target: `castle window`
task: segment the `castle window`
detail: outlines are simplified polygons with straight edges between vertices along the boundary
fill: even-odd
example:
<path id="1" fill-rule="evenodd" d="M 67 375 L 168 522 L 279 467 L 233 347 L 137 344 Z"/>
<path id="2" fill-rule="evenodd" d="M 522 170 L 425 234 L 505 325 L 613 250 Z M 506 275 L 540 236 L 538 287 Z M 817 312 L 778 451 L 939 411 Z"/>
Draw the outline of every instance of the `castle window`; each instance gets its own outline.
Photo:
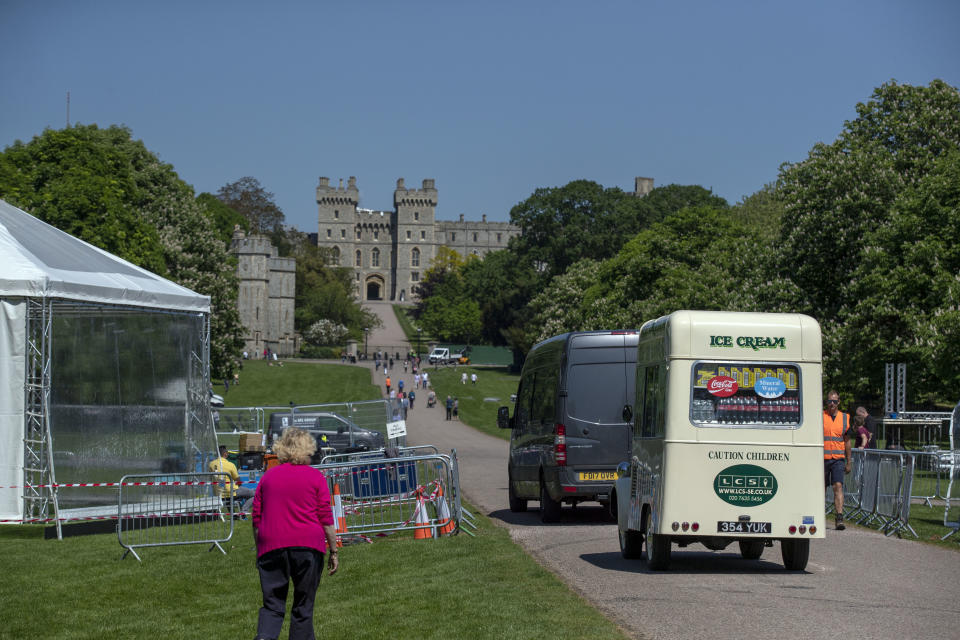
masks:
<path id="1" fill-rule="evenodd" d="M 421 240 L 425 240 L 426 238 L 426 232 L 422 230 L 421 230 L 420 234 L 420 238 Z"/>
<path id="2" fill-rule="evenodd" d="M 361 239 L 362 232 L 360 228 L 357 228 L 356 231 L 356 239 L 359 240 Z"/>
<path id="3" fill-rule="evenodd" d="M 338 246 L 333 247 L 331 264 L 336 265 L 340 265 L 341 252 Z"/>
<path id="4" fill-rule="evenodd" d="M 332 230 L 328 228 L 326 231 L 326 235 L 329 240 L 331 238 Z"/>
<path id="5" fill-rule="evenodd" d="M 409 240 L 411 239 L 412 232 L 409 230 L 407 230 L 406 233 L 406 239 Z"/>
<path id="6" fill-rule="evenodd" d="M 475 231 L 473 234 L 473 242 L 477 242 L 478 238 L 478 235 Z"/>
<path id="7" fill-rule="evenodd" d="M 502 240 L 502 235 L 501 233 L 497 233 L 496 236 L 497 241 L 499 244 Z"/>
<path id="8" fill-rule="evenodd" d="M 420 267 L 420 258 L 421 254 L 419 248 L 414 248 L 411 253 L 411 266 L 416 267 Z"/>
<path id="9" fill-rule="evenodd" d="M 341 231 L 340 235 L 341 239 L 345 239 L 346 234 L 346 230 L 345 229 L 341 229 Z"/>
<path id="10" fill-rule="evenodd" d="M 374 248 L 371 255 L 371 266 L 376 267 L 380 267 L 380 252 L 378 248 Z"/>
<path id="11" fill-rule="evenodd" d="M 419 221 L 419 212 L 414 212 L 414 219 L 415 221 Z"/>
<path id="12" fill-rule="evenodd" d="M 373 232 L 373 238 L 374 240 L 378 240 L 379 236 L 379 230 L 375 229 Z"/>
<path id="13" fill-rule="evenodd" d="M 334 217 L 335 219 L 339 219 L 339 210 L 335 210 L 334 213 Z"/>
<path id="14" fill-rule="evenodd" d="M 457 233 L 453 232 L 451 234 L 451 242 L 455 242 L 456 240 L 456 234 Z"/>
<path id="15" fill-rule="evenodd" d="M 355 251 L 355 266 L 357 267 L 361 267 L 362 265 L 362 254 L 360 250 Z"/>
<path id="16" fill-rule="evenodd" d="M 411 272 L 411 280 L 414 282 L 419 282 L 420 278 L 420 275 L 418 271 L 415 271 Z"/>

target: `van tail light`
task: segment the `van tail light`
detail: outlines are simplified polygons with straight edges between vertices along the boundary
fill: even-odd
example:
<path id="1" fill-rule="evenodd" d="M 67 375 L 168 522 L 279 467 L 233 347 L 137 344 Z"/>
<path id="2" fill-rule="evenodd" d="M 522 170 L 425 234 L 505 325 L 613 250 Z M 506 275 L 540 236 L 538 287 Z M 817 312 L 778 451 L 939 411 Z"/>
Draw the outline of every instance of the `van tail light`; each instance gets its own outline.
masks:
<path id="1" fill-rule="evenodd" d="M 555 460 L 558 466 L 566 466 L 567 457 L 566 444 L 566 430 L 565 425 L 558 423 L 555 426 L 555 433 L 554 450 Z"/>

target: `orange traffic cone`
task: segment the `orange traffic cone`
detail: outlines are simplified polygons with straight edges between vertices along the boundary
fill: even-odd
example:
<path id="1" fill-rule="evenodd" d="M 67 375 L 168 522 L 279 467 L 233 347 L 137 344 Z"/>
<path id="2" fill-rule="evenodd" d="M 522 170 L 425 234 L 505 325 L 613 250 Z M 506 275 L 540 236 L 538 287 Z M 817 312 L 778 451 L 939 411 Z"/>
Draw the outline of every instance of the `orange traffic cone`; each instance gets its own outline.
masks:
<path id="1" fill-rule="evenodd" d="M 340 549 L 343 545 L 341 534 L 347 534 L 347 528 L 346 520 L 340 493 L 339 485 L 336 481 L 333 486 L 333 493 L 331 497 L 331 501 L 333 508 L 333 515 L 336 522 L 337 546 Z"/>
<path id="2" fill-rule="evenodd" d="M 418 491 L 418 500 L 416 509 L 414 514 L 415 528 L 414 539 L 431 539 L 433 536 L 428 514 L 422 493 Z"/>
<path id="3" fill-rule="evenodd" d="M 449 534 L 455 530 L 456 526 L 453 520 L 444 495 L 442 485 L 438 483 L 437 501 L 438 525 L 438 535 Z"/>

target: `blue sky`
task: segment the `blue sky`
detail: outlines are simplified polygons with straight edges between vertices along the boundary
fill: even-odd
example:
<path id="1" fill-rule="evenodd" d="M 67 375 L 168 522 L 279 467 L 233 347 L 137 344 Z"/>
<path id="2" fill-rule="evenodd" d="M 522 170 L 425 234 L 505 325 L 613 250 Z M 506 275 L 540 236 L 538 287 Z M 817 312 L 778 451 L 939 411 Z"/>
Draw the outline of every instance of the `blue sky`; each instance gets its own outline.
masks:
<path id="1" fill-rule="evenodd" d="M 960 87 L 960 3 L 952 0 L 757 2 L 455 2 L 132 2 L 0 1 L 0 148 L 66 124 L 66 91 L 71 94 L 71 123 L 124 124 L 200 193 L 250 174 L 270 190 L 292 226 L 316 232 L 315 188 L 318 176 L 357 179 L 363 207 L 390 210 L 397 177 L 413 187 L 432 177 L 439 191 L 438 218 L 508 220 L 510 208 L 540 187 L 560 186 L 580 177 L 631 191 L 635 175 L 653 177 L 656 184 L 700 184 L 734 203 L 775 179 L 780 163 L 802 160 L 815 142 L 831 142 L 875 87 L 888 80 L 925 85 L 937 77 Z"/>

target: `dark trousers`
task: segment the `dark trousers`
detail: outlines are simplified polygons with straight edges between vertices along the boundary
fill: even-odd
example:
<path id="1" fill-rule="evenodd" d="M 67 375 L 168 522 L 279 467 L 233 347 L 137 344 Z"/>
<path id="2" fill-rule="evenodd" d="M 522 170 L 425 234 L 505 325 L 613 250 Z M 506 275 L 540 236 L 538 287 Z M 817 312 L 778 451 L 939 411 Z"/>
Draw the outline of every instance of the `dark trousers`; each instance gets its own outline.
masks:
<path id="1" fill-rule="evenodd" d="M 289 636 L 290 640 L 315 640 L 313 625 L 313 612 L 316 593 L 322 572 L 324 555 L 317 550 L 304 548 L 284 548 L 271 551 L 257 559 L 257 564 L 263 597 L 263 605 L 259 612 L 257 637 L 273 640 L 278 638 L 283 622 L 289 583 L 293 581 L 294 589 Z"/>

